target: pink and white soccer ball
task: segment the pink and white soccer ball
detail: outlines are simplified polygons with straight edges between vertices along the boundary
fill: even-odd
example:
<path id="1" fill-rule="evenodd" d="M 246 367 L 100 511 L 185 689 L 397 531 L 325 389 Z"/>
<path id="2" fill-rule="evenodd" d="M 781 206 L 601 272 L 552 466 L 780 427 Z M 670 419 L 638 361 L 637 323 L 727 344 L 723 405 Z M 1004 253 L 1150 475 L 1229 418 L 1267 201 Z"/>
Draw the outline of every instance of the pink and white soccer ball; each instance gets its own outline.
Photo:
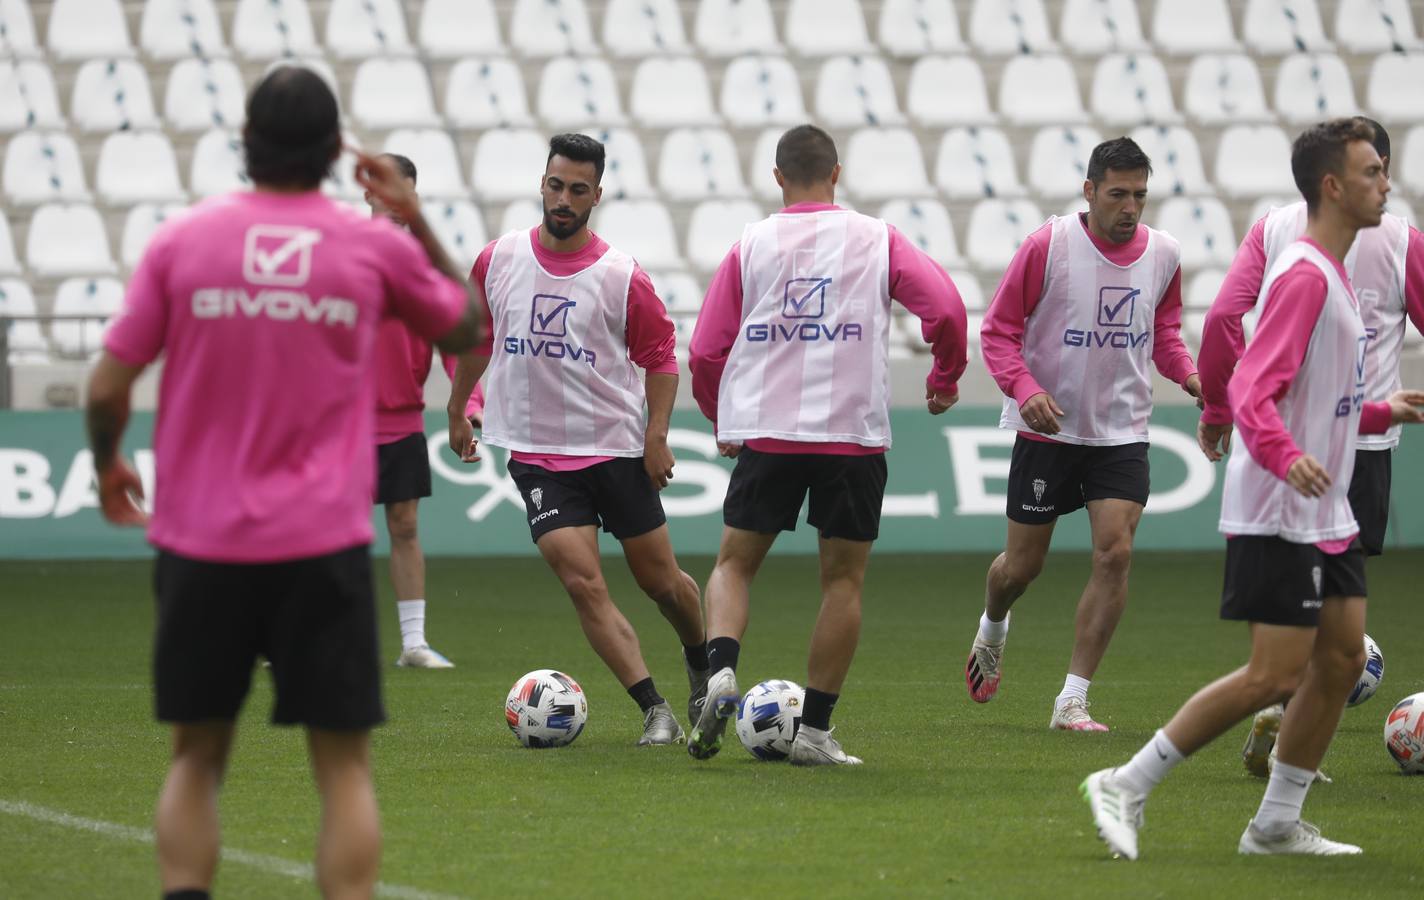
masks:
<path id="1" fill-rule="evenodd" d="M 520 677 L 510 690 L 506 700 L 505 717 L 509 728 L 524 746 L 539 749 L 565 746 L 572 743 L 582 731 L 587 721 L 588 709 L 586 698 L 578 683 L 563 673 L 550 669 L 539 669 Z"/>
<path id="2" fill-rule="evenodd" d="M 1371 698 L 1377 691 L 1384 674 L 1384 662 L 1380 648 L 1367 633 L 1364 637 L 1364 646 L 1366 653 L 1366 662 L 1356 685 L 1347 699 L 1347 707 L 1358 706 Z"/>
<path id="3" fill-rule="evenodd" d="M 1405 774 L 1424 774 L 1424 691 L 1405 698 L 1397 703 L 1387 717 L 1384 728 L 1385 747 Z"/>
<path id="4" fill-rule="evenodd" d="M 763 761 L 784 760 L 789 754 L 791 745 L 800 724 L 804 702 L 804 688 L 791 681 L 773 679 L 758 684 L 745 694 L 739 704 L 736 719 L 736 732 L 744 747 L 754 756 Z"/>

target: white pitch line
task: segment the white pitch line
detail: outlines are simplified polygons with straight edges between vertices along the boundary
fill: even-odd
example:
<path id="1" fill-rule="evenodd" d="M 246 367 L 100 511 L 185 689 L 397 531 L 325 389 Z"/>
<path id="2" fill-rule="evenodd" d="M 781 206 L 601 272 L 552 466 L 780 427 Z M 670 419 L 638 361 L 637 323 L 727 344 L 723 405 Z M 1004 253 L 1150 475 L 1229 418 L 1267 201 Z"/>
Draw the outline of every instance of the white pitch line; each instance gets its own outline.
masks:
<path id="1" fill-rule="evenodd" d="M 152 845 L 156 840 L 151 830 L 82 817 L 21 801 L 0 800 L 0 812 L 44 823 L 88 832 L 123 841 Z M 279 857 L 224 847 L 221 852 L 222 860 L 260 870 L 269 873 L 314 883 L 314 867 L 308 863 L 299 863 Z M 415 888 L 378 882 L 376 886 L 376 896 L 395 898 L 399 900 L 459 900 L 451 895 L 431 893 Z"/>

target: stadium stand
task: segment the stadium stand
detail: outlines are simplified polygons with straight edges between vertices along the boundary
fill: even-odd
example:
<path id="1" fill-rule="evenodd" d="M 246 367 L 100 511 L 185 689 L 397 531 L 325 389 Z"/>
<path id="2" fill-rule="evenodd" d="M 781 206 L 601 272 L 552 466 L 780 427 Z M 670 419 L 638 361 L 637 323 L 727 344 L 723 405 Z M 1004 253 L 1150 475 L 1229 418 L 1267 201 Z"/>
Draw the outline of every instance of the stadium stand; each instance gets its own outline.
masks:
<path id="1" fill-rule="evenodd" d="M 687 42 L 681 14 L 675 0 L 609 0 L 603 20 L 602 34 L 603 44 L 613 56 L 641 58 L 661 54 L 685 55 L 692 50 Z"/>
<path id="2" fill-rule="evenodd" d="M 991 123 L 997 118 L 990 106 L 983 72 L 973 58 L 928 56 L 917 61 L 910 72 L 906 103 L 907 112 L 922 126 Z M 942 88 L 947 84 L 955 84 L 955 90 L 947 91 Z"/>
<path id="3" fill-rule="evenodd" d="M 144 54 L 153 60 L 176 60 L 189 57 L 208 58 L 227 53 L 218 10 L 213 0 L 148 0 L 144 5 L 139 29 L 140 45 Z"/>
<path id="4" fill-rule="evenodd" d="M 967 49 L 962 37 L 954 0 L 883 0 L 877 31 L 879 44 L 892 56 L 911 58 L 930 53 L 962 53 Z"/>
<path id="5" fill-rule="evenodd" d="M 12 132 L 29 128 L 60 128 L 65 124 L 52 74 L 48 65 L 43 62 L 11 58 L 0 61 L 0 132 Z"/>
<path id="6" fill-rule="evenodd" d="M 502 41 L 496 11 L 492 0 L 427 0 L 420 8 L 417 38 L 421 52 L 435 59 L 447 59 L 503 53 L 506 49 Z"/>

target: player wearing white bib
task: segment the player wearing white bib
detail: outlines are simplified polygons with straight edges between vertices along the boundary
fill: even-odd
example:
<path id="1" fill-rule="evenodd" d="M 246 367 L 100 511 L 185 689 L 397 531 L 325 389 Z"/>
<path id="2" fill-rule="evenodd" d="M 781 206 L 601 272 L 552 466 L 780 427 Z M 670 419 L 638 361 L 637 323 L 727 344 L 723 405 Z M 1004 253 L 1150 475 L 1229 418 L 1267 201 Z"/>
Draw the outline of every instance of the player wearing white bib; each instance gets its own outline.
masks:
<path id="1" fill-rule="evenodd" d="M 1101 836 L 1115 854 L 1136 860 L 1143 808 L 1149 793 L 1176 765 L 1257 710 L 1295 692 L 1280 728 L 1277 759 L 1261 805 L 1237 844 L 1241 854 L 1339 855 L 1360 853 L 1360 847 L 1324 839 L 1317 828 L 1301 820 L 1302 804 L 1364 661 L 1362 637 L 1365 612 L 1364 555 L 1347 495 L 1358 433 L 1384 433 L 1392 424 L 1423 421 L 1424 392 L 1400 391 L 1384 402 L 1365 401 L 1367 336 L 1358 303 L 1342 264 L 1359 229 L 1378 226 L 1390 186 L 1365 119 L 1339 119 L 1312 127 L 1297 138 L 1292 150 L 1292 172 L 1309 210 L 1305 236 L 1282 251 L 1263 282 L 1261 323 L 1228 386 L 1228 402 L 1241 439 L 1232 453 L 1224 484 L 1220 530 L 1228 536 L 1221 617 L 1251 623 L 1252 653 L 1246 665 L 1199 690 L 1126 765 L 1090 774 L 1082 786 Z"/>
<path id="2" fill-rule="evenodd" d="M 1008 268 L 984 320 L 980 339 L 987 367 L 1005 394 L 1001 427 L 1016 429 L 1008 486 L 1006 546 L 987 574 L 985 609 L 965 669 L 966 686 L 973 701 L 987 703 L 998 691 L 1011 607 L 1043 569 L 1057 518 L 1086 506 L 1093 536 L 1092 574 L 1077 607 L 1074 645 L 1064 685 L 1054 702 L 1049 728 L 1088 732 L 1108 730 L 1089 716 L 1087 691 L 1125 608 L 1133 538 L 1149 493 L 1147 425 L 1152 408 L 1151 365 L 1190 394 L 1199 397 L 1199 378 L 1180 334 L 1181 304 L 1179 246 L 1173 238 L 1139 223 L 1146 199 L 1151 162 L 1133 140 L 1121 138 L 1099 144 L 1090 155 L 1083 191 L 1090 207 L 1086 214 L 1053 218 L 1026 239 Z"/>
<path id="3" fill-rule="evenodd" d="M 706 646 L 698 585 L 677 566 L 658 492 L 673 478 L 674 457 L 666 442 L 678 378 L 673 325 L 645 273 L 631 257 L 611 247 L 586 226 L 600 198 L 605 156 L 603 144 L 583 134 L 554 136 L 541 183 L 544 217 L 540 227 L 508 233 L 484 248 L 470 278 L 491 311 L 493 342 L 478 360 L 470 354 L 459 359 L 448 408 L 451 446 L 467 462 L 477 461 L 473 429 L 465 413 L 468 398 L 489 359 L 483 439 L 510 451 L 509 472 L 524 498 L 532 539 L 572 600 L 588 641 L 642 710 L 645 728 L 638 745 L 680 743 L 684 731 L 653 683 L 634 630 L 612 600 L 601 570 L 598 527 L 618 538 L 635 580 L 679 634 L 690 685 L 689 718 L 699 712 L 707 678 Z"/>

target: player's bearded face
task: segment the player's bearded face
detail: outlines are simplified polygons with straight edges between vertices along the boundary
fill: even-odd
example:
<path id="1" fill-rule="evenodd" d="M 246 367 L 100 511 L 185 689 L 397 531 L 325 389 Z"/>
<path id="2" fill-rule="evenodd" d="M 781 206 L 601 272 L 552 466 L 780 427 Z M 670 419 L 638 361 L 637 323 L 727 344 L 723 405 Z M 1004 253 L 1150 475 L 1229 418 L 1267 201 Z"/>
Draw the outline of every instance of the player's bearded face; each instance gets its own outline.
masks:
<path id="1" fill-rule="evenodd" d="M 543 227 L 547 233 L 560 240 L 572 237 L 587 225 L 593 209 L 602 193 L 597 184 L 597 169 L 592 162 L 578 162 L 556 155 L 549 162 L 541 186 L 543 213 Z"/>
<path id="2" fill-rule="evenodd" d="M 1134 236 L 1146 202 L 1148 174 L 1146 170 L 1126 170 L 1108 169 L 1102 181 L 1091 185 L 1088 196 L 1089 215 L 1093 217 L 1099 231 L 1117 243 L 1126 243 Z"/>
<path id="3" fill-rule="evenodd" d="M 1375 227 L 1380 223 L 1391 183 L 1373 146 L 1368 141 L 1358 140 L 1348 144 L 1341 180 L 1342 204 L 1356 221 L 1359 227 Z"/>

